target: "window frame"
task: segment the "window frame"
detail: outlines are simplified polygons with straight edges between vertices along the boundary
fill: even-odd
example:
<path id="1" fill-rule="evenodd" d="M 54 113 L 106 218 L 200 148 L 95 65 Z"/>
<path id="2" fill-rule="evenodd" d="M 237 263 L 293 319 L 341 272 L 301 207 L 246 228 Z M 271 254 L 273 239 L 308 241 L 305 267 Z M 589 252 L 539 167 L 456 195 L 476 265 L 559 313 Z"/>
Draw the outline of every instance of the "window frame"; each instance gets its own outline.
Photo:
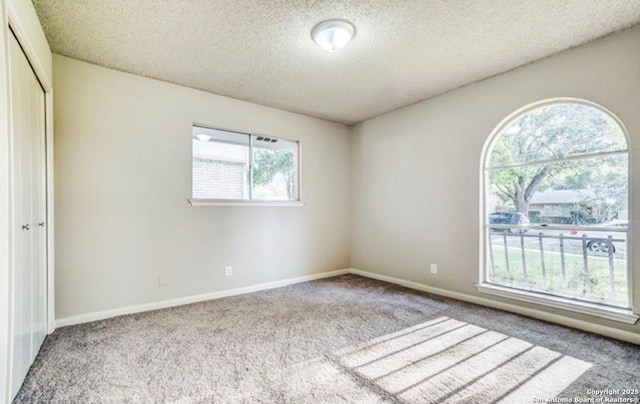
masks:
<path id="1" fill-rule="evenodd" d="M 237 206 L 260 207 L 287 207 L 304 206 L 305 202 L 302 199 L 302 142 L 299 140 L 290 139 L 278 136 L 265 135 L 252 132 L 247 132 L 194 122 L 191 126 L 191 187 L 191 196 L 188 200 L 189 204 L 194 207 L 209 206 Z M 228 132 L 249 137 L 248 148 L 249 157 L 248 161 L 249 167 L 249 199 L 200 198 L 193 198 L 193 130 L 195 127 Z M 265 137 L 295 143 L 297 148 L 296 157 L 296 199 L 286 200 L 260 200 L 252 199 L 253 187 L 253 143 L 254 137 Z"/>
<path id="2" fill-rule="evenodd" d="M 640 317 L 634 313 L 633 286 L 633 253 L 632 249 L 633 219 L 633 211 L 631 207 L 632 189 L 632 158 L 630 137 L 627 129 L 623 123 L 616 115 L 606 108 L 596 103 L 582 99 L 567 97 L 559 97 L 539 101 L 528 104 L 511 113 L 494 128 L 485 142 L 481 155 L 479 171 L 480 178 L 479 263 L 479 278 L 475 288 L 481 293 L 500 297 L 589 315 L 629 324 L 635 324 Z M 541 292 L 514 288 L 489 282 L 489 258 L 487 253 L 489 228 L 488 218 L 489 208 L 487 202 L 489 192 L 488 169 L 504 168 L 508 166 L 489 167 L 489 159 L 494 145 L 509 125 L 530 111 L 544 107 L 563 103 L 581 104 L 598 110 L 612 119 L 621 129 L 625 137 L 626 149 L 607 152 L 588 153 L 547 161 L 536 161 L 531 163 L 515 164 L 520 166 L 549 163 L 556 161 L 562 161 L 595 158 L 599 156 L 627 153 L 627 188 L 628 218 L 629 226 L 625 229 L 614 229 L 613 231 L 626 233 L 627 237 L 627 255 L 626 264 L 628 308 L 622 308 L 594 302 L 588 302 Z M 529 225 L 529 229 L 551 229 L 562 230 L 585 229 L 579 226 L 553 225 L 540 226 Z M 515 228 L 519 225 L 508 225 Z M 613 230 L 606 228 L 607 232 Z"/>

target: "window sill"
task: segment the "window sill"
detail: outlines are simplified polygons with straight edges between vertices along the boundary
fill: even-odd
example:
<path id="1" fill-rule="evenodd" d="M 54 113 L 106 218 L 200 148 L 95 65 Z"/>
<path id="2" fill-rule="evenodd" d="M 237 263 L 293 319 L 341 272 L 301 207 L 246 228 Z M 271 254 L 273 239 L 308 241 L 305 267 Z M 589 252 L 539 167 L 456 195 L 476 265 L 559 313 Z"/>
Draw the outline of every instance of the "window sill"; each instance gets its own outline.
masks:
<path id="1" fill-rule="evenodd" d="M 305 205 L 305 201 L 257 201 L 235 200 L 226 200 L 204 199 L 195 199 L 193 198 L 188 200 L 191 206 L 233 206 L 256 207 L 300 207 Z"/>
<path id="2" fill-rule="evenodd" d="M 583 302 L 561 297 L 546 295 L 539 293 L 513 289 L 496 285 L 484 283 L 476 285 L 477 290 L 482 293 L 546 306 L 598 317 L 627 324 L 635 324 L 639 318 L 632 310 L 605 306 L 594 303 Z"/>

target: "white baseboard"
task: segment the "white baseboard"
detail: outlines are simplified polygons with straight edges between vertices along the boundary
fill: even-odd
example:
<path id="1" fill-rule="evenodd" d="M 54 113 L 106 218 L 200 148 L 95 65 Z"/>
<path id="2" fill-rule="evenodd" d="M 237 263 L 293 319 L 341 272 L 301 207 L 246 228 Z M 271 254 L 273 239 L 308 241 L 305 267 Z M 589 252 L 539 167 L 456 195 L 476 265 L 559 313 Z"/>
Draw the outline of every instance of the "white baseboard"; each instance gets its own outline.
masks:
<path id="1" fill-rule="evenodd" d="M 561 325 L 578 329 L 640 345 L 640 334 L 614 328 L 602 325 L 584 321 L 539 310 L 502 302 L 467 294 L 434 287 L 420 283 L 356 269 L 351 268 L 347 272 L 354 274 L 390 283 L 397 284 L 409 288 L 476 304 L 515 313 Z"/>
<path id="2" fill-rule="evenodd" d="M 239 288 L 137 305 L 67 317 L 56 320 L 56 328 L 106 319 L 119 316 L 172 307 L 271 289 L 277 288 L 299 283 L 342 275 L 349 273 L 390 283 L 397 284 L 409 288 L 476 304 L 519 314 L 538 319 L 622 340 L 640 345 L 640 334 L 635 333 L 534 309 L 467 294 L 434 287 L 424 284 L 352 268 L 270 282 Z"/>
<path id="3" fill-rule="evenodd" d="M 262 283 L 246 287 L 232 289 L 191 296 L 124 307 L 57 319 L 55 323 L 57 328 L 67 326 L 96 321 L 119 316 L 172 307 L 243 294 L 282 287 L 294 284 L 315 280 L 342 275 L 349 273 L 349 269 L 342 269 L 333 271 L 270 282 Z"/>

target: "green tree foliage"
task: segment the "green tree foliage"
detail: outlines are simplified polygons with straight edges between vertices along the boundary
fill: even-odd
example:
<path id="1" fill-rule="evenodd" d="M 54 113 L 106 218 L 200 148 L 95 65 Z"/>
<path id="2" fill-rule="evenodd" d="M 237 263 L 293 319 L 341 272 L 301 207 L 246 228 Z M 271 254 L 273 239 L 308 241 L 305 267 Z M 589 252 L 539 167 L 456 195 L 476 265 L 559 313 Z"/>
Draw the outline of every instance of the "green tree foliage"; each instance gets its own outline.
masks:
<path id="1" fill-rule="evenodd" d="M 281 175 L 286 187 L 288 199 L 293 199 L 294 195 L 294 177 L 295 173 L 294 160 L 294 156 L 292 152 L 262 148 L 255 148 L 253 162 L 253 183 L 256 185 L 268 185 L 279 175 Z"/>
<path id="2" fill-rule="evenodd" d="M 621 164 L 618 156 L 595 159 L 574 160 L 552 163 L 546 161 L 572 156 L 626 149 L 626 141 L 618 124 L 601 111 L 587 105 L 571 103 L 562 103 L 537 108 L 521 116 L 509 124 L 496 141 L 491 152 L 489 167 L 509 167 L 489 169 L 489 182 L 491 190 L 505 202 L 512 202 L 517 211 L 527 215 L 530 201 L 536 192 L 544 188 L 561 189 L 582 189 L 597 186 L 605 193 L 626 193 L 626 182 L 624 178 L 627 164 Z"/>
<path id="3" fill-rule="evenodd" d="M 593 197 L 585 198 L 583 204 L 589 207 L 596 212 L 601 221 L 608 221 L 614 219 L 618 211 L 628 209 L 628 181 L 627 158 L 626 154 L 621 156 L 612 156 L 599 159 L 589 168 L 589 179 L 582 184 L 588 182 L 594 193 Z M 578 186 L 583 185 L 578 182 Z"/>

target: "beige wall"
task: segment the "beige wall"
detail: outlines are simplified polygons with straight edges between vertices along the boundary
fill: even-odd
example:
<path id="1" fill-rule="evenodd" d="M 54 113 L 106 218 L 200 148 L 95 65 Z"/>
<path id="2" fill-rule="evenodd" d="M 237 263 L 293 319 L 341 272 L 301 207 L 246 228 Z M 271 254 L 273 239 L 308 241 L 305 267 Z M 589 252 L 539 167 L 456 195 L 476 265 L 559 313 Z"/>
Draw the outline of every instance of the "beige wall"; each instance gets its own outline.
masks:
<path id="1" fill-rule="evenodd" d="M 349 128 L 343 125 L 265 107 L 108 69 L 54 55 L 55 122 L 56 317 L 61 318 L 99 311 L 228 289 L 349 267 L 350 186 L 349 181 Z M 302 197 L 308 204 L 303 207 L 191 207 L 187 202 L 191 192 L 191 125 L 195 122 L 225 128 L 299 140 L 302 145 Z M 166 287 L 158 287 L 158 273 L 165 273 L 170 284 Z M 224 265 L 233 265 L 233 277 L 224 277 Z"/>
<path id="2" fill-rule="evenodd" d="M 488 135 L 503 118 L 530 102 L 556 97 L 576 97 L 596 102 L 613 111 L 624 122 L 632 138 L 632 172 L 639 172 L 640 158 L 635 158 L 640 140 L 640 47 L 640 26 L 461 89 L 364 122 L 352 128 L 86 64 L 60 56 L 54 56 L 55 99 L 56 251 L 56 315 L 60 318 L 351 267 L 476 296 L 479 267 L 479 171 L 481 150 Z M 304 208 L 192 207 L 186 202 L 191 190 L 190 128 L 193 122 L 303 141 L 303 197 L 308 203 Z M 537 306 L 529 307 L 640 333 L 640 328 Z M 632 205 L 633 250 L 640 251 L 638 202 Z M 640 258 L 633 261 L 636 308 L 640 299 Z M 640 201 L 640 175 L 633 175 L 632 201 Z M 156 278 L 161 272 L 168 277 L 169 287 L 159 287 Z M 427 268 L 431 262 L 439 264 L 439 273 L 431 276 Z M 234 277 L 224 277 L 224 265 L 234 266 Z"/>
<path id="3" fill-rule="evenodd" d="M 480 161 L 482 148 L 488 136 L 501 120 L 519 108 L 536 101 L 556 97 L 573 97 L 587 99 L 608 108 L 620 118 L 629 131 L 632 142 L 632 217 L 634 259 L 633 266 L 636 311 L 640 305 L 640 176 L 640 158 L 637 154 L 640 138 L 640 27 L 636 27 L 495 77 L 364 122 L 354 126 L 351 141 L 352 227 L 351 267 L 473 295 L 478 295 L 474 285 L 478 281 L 479 265 L 479 235 Z M 640 326 L 627 326 L 602 320 L 596 322 L 640 333 Z M 537 307 L 546 310 L 589 321 L 596 321 L 588 317 Z M 437 263 L 439 272 L 435 276 L 429 273 L 429 263 Z"/>

